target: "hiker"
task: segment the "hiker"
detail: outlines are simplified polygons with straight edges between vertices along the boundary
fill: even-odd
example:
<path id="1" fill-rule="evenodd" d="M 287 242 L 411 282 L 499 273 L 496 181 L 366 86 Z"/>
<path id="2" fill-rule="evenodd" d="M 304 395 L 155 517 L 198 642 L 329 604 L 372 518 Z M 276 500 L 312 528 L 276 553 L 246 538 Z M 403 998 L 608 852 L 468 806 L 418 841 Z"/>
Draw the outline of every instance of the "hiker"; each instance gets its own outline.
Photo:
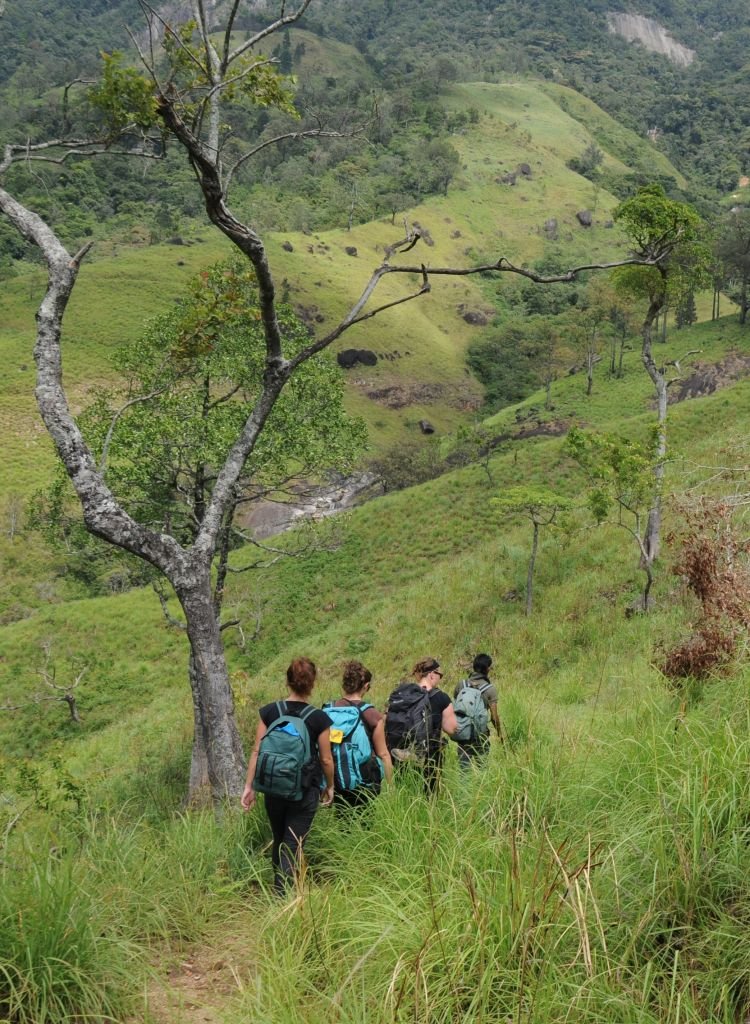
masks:
<path id="1" fill-rule="evenodd" d="M 412 671 L 415 682 L 404 681 L 389 697 L 385 726 L 387 745 L 394 759 L 399 762 L 410 761 L 420 764 L 427 790 L 434 793 L 438 786 L 443 753 L 442 731 L 451 737 L 458 727 L 450 697 L 438 687 L 443 675 L 438 661 L 434 658 L 425 658 L 416 663 Z"/>
<path id="2" fill-rule="evenodd" d="M 353 660 L 345 663 L 342 682 L 343 696 L 323 706 L 332 723 L 330 734 L 334 768 L 334 805 L 338 807 L 360 806 L 379 793 L 383 776 L 390 782 L 392 775 L 392 763 L 385 739 L 384 718 L 371 703 L 366 702 L 366 695 L 370 688 L 372 673 L 359 661 Z"/>
<path id="3" fill-rule="evenodd" d="M 313 662 L 303 657 L 293 661 L 287 669 L 287 683 L 290 693 L 289 699 L 265 705 L 259 709 L 259 721 L 240 805 L 247 811 L 253 807 L 257 792 L 262 792 L 273 836 L 272 853 L 275 891 L 282 896 L 301 868 L 303 846 L 319 804 L 329 807 L 334 797 L 333 763 L 330 739 L 331 721 L 325 712 L 313 706 L 309 701 L 318 671 Z"/>
<path id="4" fill-rule="evenodd" d="M 472 674 L 457 685 L 454 692 L 454 708 L 459 727 L 453 737 L 457 743 L 457 749 L 460 767 L 466 769 L 489 753 L 490 741 L 489 723 L 490 719 L 498 736 L 502 739 L 501 726 L 497 708 L 498 696 L 496 688 L 489 680 L 489 672 L 493 659 L 487 654 L 479 654 L 473 659 Z"/>

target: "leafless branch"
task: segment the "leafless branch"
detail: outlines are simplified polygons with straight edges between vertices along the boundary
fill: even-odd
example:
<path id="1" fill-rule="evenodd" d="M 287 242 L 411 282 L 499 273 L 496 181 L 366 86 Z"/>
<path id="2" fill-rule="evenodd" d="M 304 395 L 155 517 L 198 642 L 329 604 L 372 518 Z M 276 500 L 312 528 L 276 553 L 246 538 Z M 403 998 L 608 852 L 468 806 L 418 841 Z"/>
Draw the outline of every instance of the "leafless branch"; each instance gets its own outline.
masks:
<path id="1" fill-rule="evenodd" d="M 184 632 L 187 628 L 185 623 L 173 617 L 169 610 L 167 598 L 163 588 L 163 584 L 161 580 L 157 580 L 152 583 L 152 588 L 157 596 L 164 616 L 166 621 L 169 626 Z"/>
<path id="2" fill-rule="evenodd" d="M 45 660 L 38 672 L 47 687 L 53 691 L 50 695 L 36 693 L 27 700 L 19 704 L 8 704 L 0 705 L 0 711 L 16 711 L 48 702 L 63 702 L 67 704 L 71 719 L 78 725 L 81 721 L 74 692 L 87 670 L 87 666 L 83 667 L 72 683 L 61 685 L 56 682 L 56 670 L 54 666 L 50 667 L 51 651 L 51 645 L 49 641 L 42 643 L 42 648 L 45 654 Z"/>
<path id="3" fill-rule="evenodd" d="M 242 651 L 246 650 L 247 644 L 255 642 L 260 635 L 262 628 L 262 622 L 264 607 L 264 602 L 259 598 L 257 598 L 255 612 L 255 629 L 248 639 L 245 633 L 241 622 L 236 623 L 240 639 L 238 646 Z"/>
<path id="4" fill-rule="evenodd" d="M 114 431 L 121 417 L 127 410 L 135 405 L 149 401 L 165 392 L 166 388 L 160 388 L 146 395 L 137 396 L 128 401 L 114 414 L 109 427 L 102 447 L 102 451 L 98 466 L 98 470 L 100 474 L 105 475 L 109 450 Z"/>
<path id="5" fill-rule="evenodd" d="M 328 138 L 339 138 L 350 137 L 348 133 L 343 133 L 333 130 L 327 130 L 319 128 L 284 133 L 264 141 L 243 154 L 226 172 L 224 180 L 224 193 L 228 193 L 233 178 L 238 169 L 250 159 L 266 148 L 287 140 L 296 140 L 313 137 Z"/>
<path id="6" fill-rule="evenodd" d="M 300 19 L 310 5 L 313 0 L 305 0 L 289 15 L 285 14 L 285 2 L 282 0 L 280 17 L 244 42 L 227 56 L 223 64 L 224 69 L 236 60 L 248 50 L 258 44 L 261 40 L 277 31 L 281 28 L 294 23 Z"/>
<path id="7" fill-rule="evenodd" d="M 232 6 L 228 14 L 222 50 L 222 56 L 220 70 L 222 77 L 226 74 L 229 62 L 231 43 L 231 35 L 241 0 L 233 0 Z"/>
<path id="8" fill-rule="evenodd" d="M 209 72 L 207 68 L 202 65 L 195 55 L 157 10 L 148 3 L 147 0 L 139 0 L 139 4 L 144 12 L 149 15 L 156 21 L 160 23 L 165 33 L 170 35 L 190 60 L 203 75 L 209 78 Z"/>

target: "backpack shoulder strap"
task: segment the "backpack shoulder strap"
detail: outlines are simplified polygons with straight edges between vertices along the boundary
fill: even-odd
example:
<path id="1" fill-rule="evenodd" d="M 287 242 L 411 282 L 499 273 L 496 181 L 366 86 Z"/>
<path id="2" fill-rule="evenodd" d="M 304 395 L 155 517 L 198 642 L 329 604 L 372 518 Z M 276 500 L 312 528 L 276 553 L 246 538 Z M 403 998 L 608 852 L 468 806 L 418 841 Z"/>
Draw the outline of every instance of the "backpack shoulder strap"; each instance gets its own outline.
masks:
<path id="1" fill-rule="evenodd" d="M 313 705 L 308 704 L 299 714 L 298 716 L 303 722 L 307 720 L 307 718 L 311 716 L 314 711 L 319 710 Z"/>

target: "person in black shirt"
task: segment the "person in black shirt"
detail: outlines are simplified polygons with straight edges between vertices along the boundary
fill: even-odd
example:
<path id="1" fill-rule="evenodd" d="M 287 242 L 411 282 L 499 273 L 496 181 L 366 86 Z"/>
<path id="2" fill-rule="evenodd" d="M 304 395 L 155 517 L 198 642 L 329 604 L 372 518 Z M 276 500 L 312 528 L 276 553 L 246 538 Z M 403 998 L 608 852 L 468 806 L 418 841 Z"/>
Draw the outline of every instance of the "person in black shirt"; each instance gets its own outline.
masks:
<path id="1" fill-rule="evenodd" d="M 330 741 L 331 719 L 321 710 L 316 708 L 309 713 L 303 722 L 310 735 L 310 743 L 315 759 L 306 790 L 301 800 L 288 800 L 266 793 L 264 802 L 273 835 L 272 860 L 274 871 L 274 887 L 277 893 L 284 894 L 300 869 L 304 842 L 310 830 L 318 805 L 328 806 L 332 803 L 334 794 L 333 763 Z M 256 796 L 253 785 L 260 744 L 269 726 L 283 714 L 298 715 L 308 707 L 317 672 L 314 663 L 305 657 L 292 662 L 287 671 L 287 683 L 292 698 L 260 707 L 254 747 L 249 762 L 245 787 L 241 799 L 242 808 L 248 812 L 255 804 Z M 325 788 L 321 791 L 320 784 L 325 777 Z"/>
<path id="2" fill-rule="evenodd" d="M 428 691 L 432 716 L 430 744 L 424 766 L 425 785 L 430 792 L 434 792 L 438 787 L 443 755 L 443 743 L 441 732 L 451 737 L 459 727 L 450 697 L 438 687 L 443 675 L 439 662 L 433 658 L 425 658 L 416 663 L 412 672 L 419 686 Z"/>

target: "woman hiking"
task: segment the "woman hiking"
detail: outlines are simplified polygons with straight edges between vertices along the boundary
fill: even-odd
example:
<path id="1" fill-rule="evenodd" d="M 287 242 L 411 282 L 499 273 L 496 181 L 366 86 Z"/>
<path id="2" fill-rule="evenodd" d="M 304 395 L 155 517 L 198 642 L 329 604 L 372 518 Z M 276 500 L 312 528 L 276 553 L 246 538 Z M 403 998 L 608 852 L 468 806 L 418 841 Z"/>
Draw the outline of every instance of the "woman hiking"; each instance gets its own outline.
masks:
<path id="1" fill-rule="evenodd" d="M 386 734 L 388 746 L 395 760 L 419 763 L 427 790 L 434 793 L 438 786 L 443 754 L 442 731 L 451 738 L 459 727 L 450 697 L 438 687 L 444 674 L 436 658 L 424 658 L 417 662 L 411 672 L 415 682 L 404 681 L 390 696 L 386 716 Z"/>
<path id="2" fill-rule="evenodd" d="M 334 763 L 334 805 L 341 807 L 361 806 L 380 791 L 382 775 L 389 782 L 392 776 L 392 761 L 386 745 L 383 715 L 365 699 L 370 687 L 372 674 L 360 661 L 352 660 L 344 665 L 342 684 L 343 696 L 323 707 L 332 721 L 331 740 Z"/>
<path id="3" fill-rule="evenodd" d="M 300 871 L 304 842 L 310 830 L 318 805 L 329 806 L 333 800 L 333 764 L 330 739 L 331 720 L 325 712 L 313 706 L 310 701 L 317 673 L 315 664 L 307 658 L 298 658 L 291 663 L 286 672 L 290 698 L 260 707 L 255 742 L 248 767 L 246 783 L 240 803 L 247 812 L 254 806 L 257 792 L 262 792 L 273 836 L 272 855 L 275 891 L 282 896 Z"/>

